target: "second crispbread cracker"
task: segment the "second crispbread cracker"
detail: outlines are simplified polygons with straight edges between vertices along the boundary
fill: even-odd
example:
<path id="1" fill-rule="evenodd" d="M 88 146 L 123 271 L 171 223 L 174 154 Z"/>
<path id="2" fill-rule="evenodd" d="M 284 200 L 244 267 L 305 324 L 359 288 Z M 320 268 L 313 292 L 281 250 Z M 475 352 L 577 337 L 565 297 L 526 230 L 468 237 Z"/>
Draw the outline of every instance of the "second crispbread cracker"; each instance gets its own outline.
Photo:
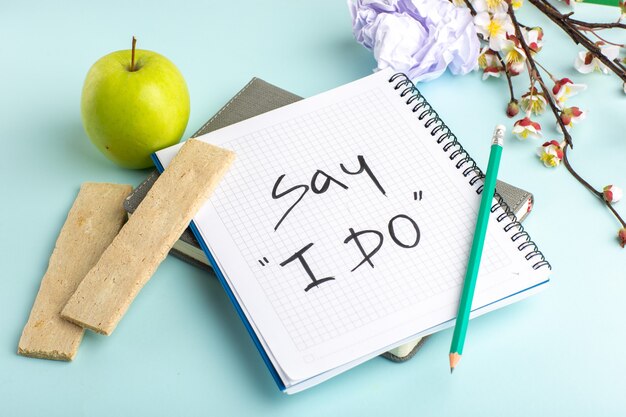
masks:
<path id="1" fill-rule="evenodd" d="M 152 275 L 201 206 L 206 201 L 234 160 L 235 154 L 231 151 L 190 138 L 182 147 L 179 152 L 156 182 L 145 198 L 97 263 L 88 273 L 61 312 L 62 317 L 81 326 L 106 335 L 111 334 L 135 297 Z"/>
<path id="2" fill-rule="evenodd" d="M 113 240 L 126 220 L 126 214 L 123 208 L 123 201 L 133 188 L 129 185 L 124 185 L 101 183 L 86 183 L 83 184 L 62 228 L 49 261 L 48 268 L 43 278 L 27 323 L 23 330 L 18 346 L 18 354 L 31 357 L 58 360 L 72 360 L 76 354 L 84 333 L 84 329 L 61 318 L 59 313 L 86 274 L 96 263 L 106 248 Z"/>

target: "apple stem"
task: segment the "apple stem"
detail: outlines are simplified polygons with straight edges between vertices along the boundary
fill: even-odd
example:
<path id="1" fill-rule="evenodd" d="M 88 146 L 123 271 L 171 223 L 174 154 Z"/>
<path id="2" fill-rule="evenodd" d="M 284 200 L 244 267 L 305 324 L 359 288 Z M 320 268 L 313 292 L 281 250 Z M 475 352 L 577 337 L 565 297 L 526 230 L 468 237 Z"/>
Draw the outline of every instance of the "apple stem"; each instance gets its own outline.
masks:
<path id="1" fill-rule="evenodd" d="M 137 40 L 136 39 L 134 35 L 132 39 L 132 43 L 131 60 L 130 71 L 133 72 L 135 71 L 135 48 Z"/>

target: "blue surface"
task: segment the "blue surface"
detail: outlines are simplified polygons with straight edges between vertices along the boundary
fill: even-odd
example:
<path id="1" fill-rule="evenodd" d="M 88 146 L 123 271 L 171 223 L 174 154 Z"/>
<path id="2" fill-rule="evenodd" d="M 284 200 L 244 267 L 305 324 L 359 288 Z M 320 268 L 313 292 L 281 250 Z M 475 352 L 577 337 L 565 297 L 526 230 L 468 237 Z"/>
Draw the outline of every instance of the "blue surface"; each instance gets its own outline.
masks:
<path id="1" fill-rule="evenodd" d="M 111 337 L 87 333 L 74 363 L 59 363 L 16 356 L 17 343 L 59 231 L 82 181 L 102 181 L 138 184 L 148 172 L 122 170 L 103 158 L 85 136 L 80 122 L 79 101 L 83 79 L 91 64 L 110 51 L 129 48 L 131 34 L 139 37 L 139 47 L 159 51 L 177 64 L 188 82 L 192 105 L 188 136 L 254 75 L 306 97 L 369 74 L 374 64 L 371 54 L 353 41 L 345 2 L 251 2 L 236 7 L 227 2 L 204 3 L 111 1 L 95 5 L 74 1 L 60 6 L 44 3 L 35 7 L 16 2 L 4 6 L 0 18 L 0 137 L 5 156 L 0 166 L 2 204 L 0 208 L 0 306 L 0 412 L 6 416 L 217 415 L 401 415 L 561 416 L 621 415 L 626 405 L 626 357 L 618 351 L 625 344 L 626 253 L 616 243 L 617 222 L 562 167 L 556 170 L 543 169 L 534 153 L 535 143 L 507 141 L 499 178 L 534 191 L 537 201 L 526 225 L 554 267 L 551 288 L 542 294 L 471 322 L 463 362 L 451 378 L 447 359 L 451 330 L 433 336 L 415 358 L 401 366 L 378 358 L 305 392 L 290 397 L 280 393 L 218 281 L 203 271 L 169 257 L 142 291 Z M 589 181 L 598 186 L 614 183 L 626 186 L 624 166 L 626 121 L 618 115 L 626 100 L 616 77 L 576 75 L 571 64 L 578 49 L 526 3 L 522 22 L 544 25 L 546 42 L 541 62 L 560 75 L 587 82 L 593 87 L 571 101 L 591 111 L 587 120 L 573 131 L 576 144 L 570 160 Z M 497 123 L 505 122 L 506 88 L 504 81 L 482 82 L 478 73 L 462 77 L 447 76 L 419 87 L 483 168 L 487 162 L 484 142 Z M 584 18 L 614 20 L 614 8 L 578 4 L 577 15 Z M 557 137 L 547 116 L 544 126 L 548 140 Z M 616 208 L 626 214 L 623 201 Z"/>

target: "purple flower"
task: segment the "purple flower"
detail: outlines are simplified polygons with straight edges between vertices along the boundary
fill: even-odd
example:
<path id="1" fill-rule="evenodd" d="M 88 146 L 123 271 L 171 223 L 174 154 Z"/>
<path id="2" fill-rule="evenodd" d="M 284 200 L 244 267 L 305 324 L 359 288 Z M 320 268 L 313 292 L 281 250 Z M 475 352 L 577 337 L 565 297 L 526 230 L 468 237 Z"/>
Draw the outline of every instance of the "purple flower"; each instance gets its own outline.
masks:
<path id="1" fill-rule="evenodd" d="M 464 74 L 473 70 L 477 65 L 480 45 L 472 18 L 467 8 L 458 8 L 446 0 L 347 0 L 353 20 L 353 32 L 357 41 L 372 51 L 380 69 L 389 67 L 405 73 L 414 81 L 425 81 L 438 78 L 448 66 L 453 74 Z"/>

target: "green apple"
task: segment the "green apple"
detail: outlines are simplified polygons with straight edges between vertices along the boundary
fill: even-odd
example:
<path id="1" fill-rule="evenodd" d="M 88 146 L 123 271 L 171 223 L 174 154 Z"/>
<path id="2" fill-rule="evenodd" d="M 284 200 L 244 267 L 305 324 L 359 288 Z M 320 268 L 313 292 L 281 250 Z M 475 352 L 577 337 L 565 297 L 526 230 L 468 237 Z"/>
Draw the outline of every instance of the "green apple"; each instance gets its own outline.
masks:
<path id="1" fill-rule="evenodd" d="M 172 62 L 160 54 L 146 50 L 136 50 L 134 37 L 132 50 L 117 51 L 100 58 L 89 70 L 83 88 L 81 100 L 81 112 L 83 124 L 87 134 L 96 147 L 107 157 L 122 167 L 138 169 L 152 166 L 150 156 L 153 152 L 179 142 L 185 130 L 188 121 L 190 106 L 189 93 L 183 76 Z"/>

